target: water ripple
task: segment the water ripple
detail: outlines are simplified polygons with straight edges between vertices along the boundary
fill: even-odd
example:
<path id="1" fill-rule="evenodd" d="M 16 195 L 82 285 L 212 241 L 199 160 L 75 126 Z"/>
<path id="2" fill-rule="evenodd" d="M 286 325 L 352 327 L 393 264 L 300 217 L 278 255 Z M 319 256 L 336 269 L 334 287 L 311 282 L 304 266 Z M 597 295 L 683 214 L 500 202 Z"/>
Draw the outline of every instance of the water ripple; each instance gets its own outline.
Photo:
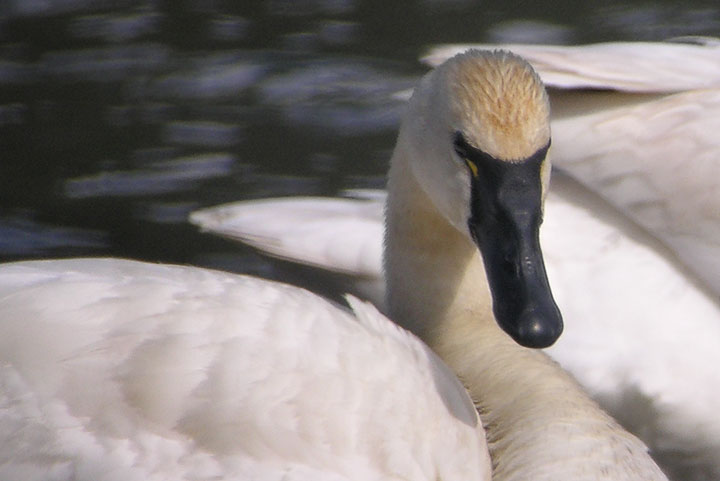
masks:
<path id="1" fill-rule="evenodd" d="M 228 175 L 236 159 L 232 155 L 224 153 L 216 153 L 178 158 L 173 160 L 157 162 L 145 169 L 104 172 L 98 174 L 69 179 L 64 182 L 64 192 L 67 198 L 113 197 L 111 196 L 132 197 L 162 194 L 192 188 L 197 181 Z"/>

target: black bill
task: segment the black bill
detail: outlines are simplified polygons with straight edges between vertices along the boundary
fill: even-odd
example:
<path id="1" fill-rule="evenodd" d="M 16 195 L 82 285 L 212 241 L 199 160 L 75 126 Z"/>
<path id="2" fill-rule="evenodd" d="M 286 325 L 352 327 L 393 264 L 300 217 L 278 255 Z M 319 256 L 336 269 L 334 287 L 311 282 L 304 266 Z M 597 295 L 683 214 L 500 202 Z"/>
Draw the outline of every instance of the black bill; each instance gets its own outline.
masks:
<path id="1" fill-rule="evenodd" d="M 472 147 L 458 134 L 455 141 L 456 150 L 468 162 L 472 175 L 472 197 L 471 217 L 468 222 L 470 231 L 482 254 L 493 300 L 493 312 L 500 327 L 521 345 L 534 348 L 550 347 L 559 337 L 563 329 L 562 317 L 550 291 L 539 241 L 539 228 L 542 222 L 542 196 L 541 169 L 549 144 L 525 160 L 512 162 L 500 160 Z"/>

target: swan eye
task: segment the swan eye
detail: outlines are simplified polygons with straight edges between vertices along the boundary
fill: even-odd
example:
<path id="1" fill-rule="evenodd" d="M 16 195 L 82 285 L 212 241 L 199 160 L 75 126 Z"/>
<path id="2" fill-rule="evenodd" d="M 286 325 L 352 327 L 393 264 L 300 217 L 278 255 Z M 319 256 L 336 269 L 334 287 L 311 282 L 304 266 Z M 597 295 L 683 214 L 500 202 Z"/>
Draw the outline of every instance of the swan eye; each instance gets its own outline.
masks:
<path id="1" fill-rule="evenodd" d="M 464 161 L 471 172 L 473 178 L 478 178 L 479 173 L 477 164 L 469 158 L 468 148 L 469 148 L 461 132 L 456 132 L 453 144 L 456 154 Z"/>

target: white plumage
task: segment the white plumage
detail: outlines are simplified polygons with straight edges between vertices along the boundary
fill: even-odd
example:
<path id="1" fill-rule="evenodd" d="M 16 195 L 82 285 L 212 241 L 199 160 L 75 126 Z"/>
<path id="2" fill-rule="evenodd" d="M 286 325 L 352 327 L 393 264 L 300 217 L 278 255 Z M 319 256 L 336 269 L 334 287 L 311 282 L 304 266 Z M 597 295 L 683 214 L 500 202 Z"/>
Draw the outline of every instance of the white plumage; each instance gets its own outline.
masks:
<path id="1" fill-rule="evenodd" d="M 259 279 L 194 268 L 105 259 L 82 259 L 5 264 L 0 270 L 0 479 L 23 480 L 298 479 L 340 480 L 353 479 L 487 479 L 489 466 L 483 431 L 472 404 L 460 383 L 442 362 L 416 338 L 385 319 L 369 305 L 353 300 L 354 315 L 298 288 Z"/>

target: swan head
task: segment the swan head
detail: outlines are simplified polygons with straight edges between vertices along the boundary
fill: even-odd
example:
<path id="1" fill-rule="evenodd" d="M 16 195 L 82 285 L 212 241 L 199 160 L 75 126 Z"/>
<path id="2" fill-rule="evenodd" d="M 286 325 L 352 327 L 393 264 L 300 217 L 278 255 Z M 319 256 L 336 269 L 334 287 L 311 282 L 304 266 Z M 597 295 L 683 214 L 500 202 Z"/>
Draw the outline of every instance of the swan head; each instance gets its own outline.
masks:
<path id="1" fill-rule="evenodd" d="M 544 196 L 549 182 L 550 165 L 547 154 L 550 145 L 549 102 L 542 82 L 529 64 L 510 52 L 474 50 L 455 56 L 425 77 L 411 99 L 401 134 L 414 176 L 442 215 L 476 244 L 481 253 L 493 301 L 493 312 L 500 327 L 522 346 L 542 348 L 553 344 L 562 332 L 563 324 L 548 283 L 539 242 L 539 228 L 542 221 Z"/>

